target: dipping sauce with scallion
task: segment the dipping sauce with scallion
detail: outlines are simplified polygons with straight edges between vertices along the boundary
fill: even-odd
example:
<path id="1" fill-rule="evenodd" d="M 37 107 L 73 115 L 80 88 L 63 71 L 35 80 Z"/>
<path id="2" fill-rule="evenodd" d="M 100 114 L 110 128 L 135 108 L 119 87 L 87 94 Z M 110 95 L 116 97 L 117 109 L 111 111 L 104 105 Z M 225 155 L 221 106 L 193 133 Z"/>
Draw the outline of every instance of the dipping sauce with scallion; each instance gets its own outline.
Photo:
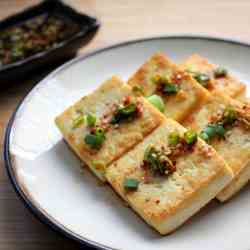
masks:
<path id="1" fill-rule="evenodd" d="M 61 42 L 68 39 L 73 35 L 78 32 L 80 28 L 78 24 L 74 23 L 70 20 L 54 15 L 49 14 L 35 17 L 20 24 L 0 31 L 0 66 L 2 66 L 16 62 L 27 58 L 33 55 L 41 52 L 46 51 L 57 46 Z"/>

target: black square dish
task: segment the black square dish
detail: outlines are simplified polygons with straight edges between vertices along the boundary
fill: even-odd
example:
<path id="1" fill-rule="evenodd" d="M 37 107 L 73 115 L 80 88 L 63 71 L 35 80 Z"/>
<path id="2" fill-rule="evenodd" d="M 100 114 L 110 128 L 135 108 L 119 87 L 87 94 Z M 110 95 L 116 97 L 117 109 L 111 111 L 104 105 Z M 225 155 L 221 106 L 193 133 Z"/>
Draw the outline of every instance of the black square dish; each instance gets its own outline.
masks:
<path id="1" fill-rule="evenodd" d="M 57 62 L 61 62 L 74 56 L 79 48 L 88 43 L 94 36 L 100 25 L 98 21 L 95 18 L 79 13 L 59 0 L 46 0 L 41 3 L 25 10 L 15 15 L 11 16 L 0 22 L 0 33 L 7 32 L 5 31 L 14 27 L 21 27 L 24 23 L 24 27 L 30 20 L 34 20 L 37 18 L 42 18 L 46 20 L 47 17 L 53 17 L 60 18 L 63 22 L 68 23 L 68 27 L 72 27 L 70 25 L 77 27 L 74 32 L 58 42 L 56 41 L 52 46 L 34 53 L 12 62 L 0 65 L 0 86 L 4 85 L 8 82 L 24 77 L 29 73 L 43 66 L 47 66 Z"/>

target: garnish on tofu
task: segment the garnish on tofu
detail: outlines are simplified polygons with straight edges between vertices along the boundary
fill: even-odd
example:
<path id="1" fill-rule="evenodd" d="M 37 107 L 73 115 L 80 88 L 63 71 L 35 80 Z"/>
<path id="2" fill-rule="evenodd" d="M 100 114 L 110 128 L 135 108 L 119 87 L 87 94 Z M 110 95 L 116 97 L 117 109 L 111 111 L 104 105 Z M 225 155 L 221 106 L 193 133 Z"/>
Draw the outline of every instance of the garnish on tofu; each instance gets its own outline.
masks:
<path id="1" fill-rule="evenodd" d="M 96 116 L 93 116 L 95 115 L 88 113 L 90 114 L 84 115 L 80 115 L 72 121 L 72 129 L 76 129 L 77 128 L 82 124 L 86 124 L 90 127 L 91 127 L 95 126 L 96 122 Z"/>
<path id="2" fill-rule="evenodd" d="M 157 86 L 156 90 L 161 93 L 163 94 L 170 95 L 176 94 L 180 90 L 180 86 L 176 83 L 172 81 L 171 81 L 170 77 L 156 74 L 152 79 L 153 81 Z"/>
<path id="3" fill-rule="evenodd" d="M 187 130 L 182 136 L 177 132 L 179 131 L 174 131 L 168 135 L 168 144 L 170 148 L 171 152 L 170 157 L 174 163 L 175 161 L 176 163 L 177 158 L 189 152 L 192 152 L 195 145 L 197 141 L 198 136 L 197 133 L 191 130 Z"/>
<path id="4" fill-rule="evenodd" d="M 161 97 L 157 95 L 154 95 L 147 97 L 147 100 L 161 112 L 164 112 L 165 108 L 165 106 L 163 101 Z"/>
<path id="5" fill-rule="evenodd" d="M 84 122 L 88 127 L 90 131 L 85 137 L 85 143 L 89 145 L 93 149 L 100 149 L 102 145 L 105 140 L 105 134 L 114 124 L 114 129 L 120 123 L 124 121 L 130 121 L 142 114 L 142 105 L 140 101 L 132 101 L 132 97 L 128 96 L 123 99 L 122 104 L 118 105 L 114 105 L 114 110 L 109 114 L 105 114 L 97 121 L 97 117 L 90 113 L 84 116 Z"/>
<path id="6" fill-rule="evenodd" d="M 135 191 L 137 190 L 139 185 L 139 181 L 137 179 L 133 178 L 125 178 L 125 179 L 123 183 L 124 189 L 127 191 Z"/>
<path id="7" fill-rule="evenodd" d="M 228 130 L 233 126 L 236 124 L 240 124 L 247 125 L 247 128 L 250 123 L 246 118 L 242 117 L 242 115 L 234 108 L 230 106 L 229 106 L 224 109 L 224 110 L 222 114 L 218 116 L 217 117 L 215 121 L 209 124 L 201 131 L 200 136 L 201 138 L 207 142 L 209 142 L 214 138 L 225 139 L 225 135 L 227 131 Z"/>
<path id="8" fill-rule="evenodd" d="M 85 117 L 86 122 L 89 127 L 92 127 L 96 125 L 96 116 L 94 116 L 94 115 L 89 113 L 89 115 L 88 113 Z"/>
<path id="9" fill-rule="evenodd" d="M 197 134 L 194 132 L 189 130 L 181 137 L 177 130 L 169 134 L 168 139 L 168 146 L 164 146 L 158 147 L 150 145 L 146 150 L 144 156 L 142 167 L 144 169 L 148 169 L 154 175 L 167 175 L 171 174 L 176 171 L 176 162 L 177 158 L 192 150 L 197 140 Z"/>
<path id="10" fill-rule="evenodd" d="M 221 138 L 225 138 L 225 135 L 226 131 L 222 124 L 210 124 L 200 133 L 200 137 L 207 142 L 208 142 L 215 137 Z"/>
<path id="11" fill-rule="evenodd" d="M 166 83 L 162 90 L 164 93 L 171 94 L 175 94 L 179 91 L 179 87 L 175 84 L 171 83 Z"/>
<path id="12" fill-rule="evenodd" d="M 105 139 L 105 133 L 107 129 L 107 127 L 101 125 L 99 120 L 98 125 L 96 116 L 90 113 L 84 115 L 82 113 L 72 121 L 72 129 L 75 129 L 79 127 L 83 124 L 86 126 L 89 131 L 90 132 L 86 134 L 84 138 L 85 143 L 91 148 L 94 149 L 100 149 Z"/>
<path id="13" fill-rule="evenodd" d="M 184 137 L 183 138 L 185 142 L 189 145 L 193 145 L 197 140 L 197 136 L 198 137 L 196 132 L 192 131 L 193 130 L 189 130 L 184 133 Z"/>
<path id="14" fill-rule="evenodd" d="M 99 127 L 94 127 L 96 128 L 91 129 L 90 133 L 86 135 L 84 139 L 86 144 L 87 144 L 93 149 L 100 149 L 105 139 L 105 133 L 104 129 L 103 129 Z"/>
<path id="15" fill-rule="evenodd" d="M 179 143 L 180 139 L 180 136 L 178 132 L 177 131 L 173 131 L 175 132 L 170 133 L 168 137 L 168 139 L 170 146 L 175 146 Z"/>
<path id="16" fill-rule="evenodd" d="M 221 118 L 222 121 L 221 122 L 225 125 L 231 125 L 236 121 L 238 117 L 237 115 L 237 111 L 232 107 L 228 106 L 224 111 L 224 112 Z"/>
<path id="17" fill-rule="evenodd" d="M 211 80 L 209 75 L 204 73 L 193 71 L 189 69 L 187 69 L 186 72 L 190 73 L 196 81 L 204 87 L 208 89 L 213 87 L 212 86 Z"/>
<path id="18" fill-rule="evenodd" d="M 194 73 L 193 76 L 197 81 L 199 83 L 203 86 L 203 87 L 208 88 L 210 82 L 210 78 L 207 74 L 201 73 Z"/>
<path id="19" fill-rule="evenodd" d="M 174 163 L 170 160 L 169 156 L 171 153 L 171 151 L 162 147 L 159 149 L 153 146 L 149 146 L 146 150 L 144 155 L 143 166 L 144 168 L 148 168 L 152 174 L 157 175 L 168 175 L 172 173 L 176 170 Z"/>
<path id="20" fill-rule="evenodd" d="M 124 98 L 124 100 L 122 104 L 118 106 L 118 107 L 114 113 L 114 114 L 110 122 L 112 124 L 120 124 L 118 123 L 128 120 L 126 121 L 130 121 L 139 116 L 142 114 L 142 106 L 140 102 L 139 101 L 135 102 L 131 100 L 131 97 L 127 96 L 129 97 Z"/>
<path id="21" fill-rule="evenodd" d="M 219 78 L 226 77 L 228 73 L 226 69 L 222 67 L 219 67 L 215 69 L 214 72 L 214 76 L 215 78 Z"/>
<path id="22" fill-rule="evenodd" d="M 77 128 L 82 124 L 84 123 L 84 119 L 85 120 L 83 115 L 81 115 L 79 116 L 72 121 L 72 129 L 76 129 Z"/>
<path id="23" fill-rule="evenodd" d="M 237 110 L 232 107 L 227 107 L 224 111 L 222 118 L 222 121 L 225 126 L 236 125 L 234 124 L 243 125 L 245 129 L 250 129 L 250 120 L 249 113 L 248 109 L 247 111 L 243 109 L 241 110 Z"/>

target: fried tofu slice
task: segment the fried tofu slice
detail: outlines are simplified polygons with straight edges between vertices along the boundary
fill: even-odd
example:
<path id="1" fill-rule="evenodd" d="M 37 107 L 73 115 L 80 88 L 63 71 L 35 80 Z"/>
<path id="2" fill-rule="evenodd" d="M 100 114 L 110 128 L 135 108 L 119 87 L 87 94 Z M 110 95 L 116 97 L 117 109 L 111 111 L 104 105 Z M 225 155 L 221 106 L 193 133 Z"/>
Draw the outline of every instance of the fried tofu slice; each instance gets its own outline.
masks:
<path id="1" fill-rule="evenodd" d="M 198 132 L 207 132 L 208 135 L 215 132 L 207 128 L 213 124 L 221 124 L 221 120 L 219 118 L 229 108 L 238 113 L 234 115 L 241 120 L 235 122 L 231 125 L 225 125 L 225 130 L 221 132 L 222 136 L 215 136 L 209 142 L 215 149 L 225 160 L 228 165 L 232 170 L 235 176 L 231 183 L 220 193 L 216 197 L 221 201 L 226 201 L 239 191 L 247 182 L 249 180 L 250 164 L 250 107 L 222 94 L 219 90 L 207 100 L 207 103 L 200 109 L 195 111 L 187 120 L 183 122 L 183 125 Z"/>
<path id="2" fill-rule="evenodd" d="M 174 150 L 170 145 L 170 135 L 178 133 L 181 137 L 187 130 L 172 119 L 166 119 L 166 121 L 132 150 L 117 161 L 110 165 L 106 172 L 106 176 L 108 181 L 119 195 L 151 226 L 161 234 L 169 234 L 181 225 L 194 214 L 215 197 L 218 192 L 223 189 L 232 178 L 232 173 L 223 160 L 212 147 L 208 145 L 202 140 L 198 139 L 195 144 L 185 152 L 181 151 L 180 143 L 176 145 Z M 166 172 L 162 176 L 151 172 L 155 168 L 145 165 L 145 155 L 149 147 L 154 147 L 163 149 L 166 153 L 170 147 L 172 151 L 179 149 L 180 155 L 175 158 L 175 169 L 171 172 Z M 129 191 L 127 186 L 129 180 L 137 180 L 137 188 Z"/>
<path id="3" fill-rule="evenodd" d="M 196 73 L 202 73 L 208 75 L 212 82 L 212 88 L 210 88 L 210 91 L 217 90 L 221 91 L 225 94 L 231 97 L 236 99 L 241 100 L 245 99 L 245 94 L 246 88 L 245 84 L 240 81 L 236 78 L 234 77 L 230 74 L 226 73 L 226 75 L 221 74 L 221 76 L 217 75 L 220 77 L 215 77 L 215 72 L 219 67 L 216 65 L 211 63 L 205 58 L 197 54 L 193 54 L 179 65 L 183 70 L 188 70 L 189 72 Z"/>
<path id="4" fill-rule="evenodd" d="M 226 188 L 223 189 L 217 196 L 218 199 L 223 202 L 229 200 L 232 196 L 238 192 L 249 182 L 250 178 L 250 163 L 248 163 L 248 165 L 237 175 L 235 177 Z"/>
<path id="5" fill-rule="evenodd" d="M 106 81 L 92 93 L 84 97 L 66 110 L 55 119 L 56 124 L 66 141 L 73 150 L 89 167 L 101 180 L 105 181 L 104 173 L 107 166 L 127 152 L 130 149 L 144 139 L 144 137 L 161 124 L 165 117 L 146 100 L 141 97 L 134 96 L 130 87 L 122 82 L 118 77 L 115 76 Z M 117 113 L 118 110 L 122 110 L 124 112 Z M 128 105 L 124 106 L 126 101 Z M 115 118 L 116 122 L 111 120 Z"/>
<path id="6" fill-rule="evenodd" d="M 186 115 L 192 112 L 193 108 L 201 105 L 202 101 L 208 93 L 208 91 L 198 84 L 190 75 L 183 71 L 176 65 L 169 60 L 165 55 L 161 53 L 157 53 L 150 58 L 147 62 L 143 64 L 133 76 L 128 80 L 128 84 L 132 87 L 134 91 L 138 93 L 138 92 L 147 97 L 155 94 L 160 95 L 163 99 L 165 106 L 165 115 L 170 118 L 174 119 L 180 122 L 184 119 Z M 160 90 L 160 85 L 164 85 L 163 88 L 167 85 L 161 82 L 163 78 L 168 84 L 168 87 L 166 89 Z"/>

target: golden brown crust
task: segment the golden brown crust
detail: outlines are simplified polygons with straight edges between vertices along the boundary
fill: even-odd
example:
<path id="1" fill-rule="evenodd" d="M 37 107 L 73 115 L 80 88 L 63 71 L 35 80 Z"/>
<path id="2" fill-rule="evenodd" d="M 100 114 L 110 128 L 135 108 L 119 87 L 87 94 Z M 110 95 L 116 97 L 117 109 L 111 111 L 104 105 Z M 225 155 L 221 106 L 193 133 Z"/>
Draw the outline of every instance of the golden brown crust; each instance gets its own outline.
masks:
<path id="1" fill-rule="evenodd" d="M 218 78 L 214 78 L 212 73 L 217 67 L 216 65 L 212 64 L 205 58 L 197 54 L 193 54 L 179 65 L 182 69 L 187 70 L 187 69 L 191 71 L 204 73 L 210 75 L 214 84 L 214 89 L 217 90 L 223 91 L 226 95 L 228 95 L 233 98 L 237 98 L 239 96 L 243 95 L 244 91 L 245 93 L 246 88 L 245 84 L 241 82 L 237 79 L 231 75 L 229 74 L 225 77 Z"/>
<path id="2" fill-rule="evenodd" d="M 250 162 L 250 130 L 245 128 L 241 126 L 232 126 L 225 135 L 225 139 L 215 139 L 210 142 L 211 144 L 216 150 L 225 160 L 229 166 L 232 170 L 235 176 L 239 175 L 243 171 Z M 219 91 L 216 91 L 214 95 L 207 99 L 207 101 L 202 108 L 195 111 L 188 119 L 183 122 L 183 125 L 196 131 L 201 132 L 206 126 L 212 122 L 215 114 L 219 113 L 223 113 L 224 109 L 229 106 L 232 107 L 240 113 L 242 118 L 245 118 L 249 120 L 249 107 L 244 104 L 233 99 L 225 95 Z M 233 181 L 224 189 L 229 191 L 224 191 L 225 195 L 219 195 L 218 197 L 229 197 L 235 193 L 241 188 L 234 184 L 235 181 Z M 241 182 L 242 186 L 246 183 Z M 234 191 L 233 186 L 237 187 Z M 218 199 L 223 200 L 223 198 Z"/>
<path id="3" fill-rule="evenodd" d="M 203 101 L 202 106 L 197 107 L 195 108 L 193 113 L 190 113 L 182 123 L 183 126 L 194 129 L 195 130 L 200 132 L 202 129 L 210 123 L 213 116 L 217 113 L 221 112 L 226 108 L 224 107 L 230 106 L 234 107 L 237 109 L 241 110 L 244 106 L 249 107 L 245 105 L 245 104 L 233 99 L 226 95 L 221 92 L 222 91 L 215 90 L 212 95 L 207 96 L 206 100 Z"/>
<path id="4" fill-rule="evenodd" d="M 230 185 L 228 185 L 217 195 L 217 199 L 222 202 L 227 201 L 230 199 L 238 192 L 249 182 L 250 178 L 250 164 L 249 162 L 240 173 L 234 177 L 234 178 L 230 183 Z"/>
<path id="5" fill-rule="evenodd" d="M 139 144 L 131 151 L 110 166 L 106 172 L 107 180 L 113 187 L 130 205 L 135 210 L 151 225 L 164 234 L 169 233 L 174 227 L 173 225 L 167 229 L 161 230 L 161 226 L 169 220 L 178 215 L 178 213 L 189 208 L 200 190 L 204 189 L 216 179 L 227 176 L 224 181 L 220 183 L 219 191 L 231 180 L 232 176 L 231 172 L 225 164 L 223 159 L 210 147 L 201 140 L 198 140 L 193 152 L 191 152 L 177 160 L 177 171 L 167 177 L 155 177 L 151 183 L 144 182 L 144 172 L 140 165 L 143 159 L 144 152 L 148 145 L 166 145 L 169 134 L 174 131 L 178 131 L 183 134 L 185 129 L 175 122 L 167 118 L 165 123 L 152 132 L 143 142 Z M 126 192 L 123 186 L 123 182 L 126 177 L 135 178 L 141 180 L 138 191 L 133 192 Z M 180 225 L 193 214 L 192 211 L 196 211 L 204 205 L 205 202 L 198 207 L 192 208 L 190 212 L 185 218 L 180 219 L 181 223 L 176 224 Z M 208 201 L 205 194 L 206 203 L 218 193 L 211 191 Z M 211 151 L 208 157 L 203 149 L 208 147 Z"/>
<path id="6" fill-rule="evenodd" d="M 129 86 L 124 84 L 119 78 L 114 77 L 104 83 L 95 91 L 91 94 L 82 98 L 82 99 L 69 108 L 56 118 L 56 123 L 66 140 L 77 154 L 99 177 L 103 179 L 103 172 L 108 165 L 125 153 L 136 144 L 143 140 L 143 138 L 159 125 L 160 125 L 164 118 L 164 116 L 143 98 L 134 96 Z M 81 124 L 79 127 L 72 129 L 72 121 L 79 115 L 79 111 L 83 114 L 92 113 L 99 119 L 110 110 L 113 103 L 119 103 L 127 96 L 133 96 L 134 100 L 141 102 L 143 112 L 140 117 L 138 117 L 130 122 L 126 122 L 122 123 L 116 128 L 109 129 L 105 134 L 106 138 L 101 148 L 98 150 L 93 149 L 86 144 L 84 140 L 85 135 L 90 131 L 86 124 Z"/>
<path id="7" fill-rule="evenodd" d="M 156 85 L 152 79 L 156 74 L 163 75 L 176 75 L 178 74 L 182 76 L 182 80 L 179 84 L 181 90 L 176 94 L 168 96 L 162 95 L 166 106 L 165 113 L 166 116 L 174 119 L 180 122 L 185 118 L 187 114 L 191 112 L 195 107 L 200 106 L 208 94 L 208 91 L 201 86 L 188 74 L 184 72 L 176 65 L 169 60 L 165 55 L 161 53 L 157 53 L 150 58 L 147 62 L 143 64 L 133 76 L 128 80 L 128 84 L 133 87 L 138 86 L 143 87 L 143 96 L 149 96 L 156 93 Z"/>

